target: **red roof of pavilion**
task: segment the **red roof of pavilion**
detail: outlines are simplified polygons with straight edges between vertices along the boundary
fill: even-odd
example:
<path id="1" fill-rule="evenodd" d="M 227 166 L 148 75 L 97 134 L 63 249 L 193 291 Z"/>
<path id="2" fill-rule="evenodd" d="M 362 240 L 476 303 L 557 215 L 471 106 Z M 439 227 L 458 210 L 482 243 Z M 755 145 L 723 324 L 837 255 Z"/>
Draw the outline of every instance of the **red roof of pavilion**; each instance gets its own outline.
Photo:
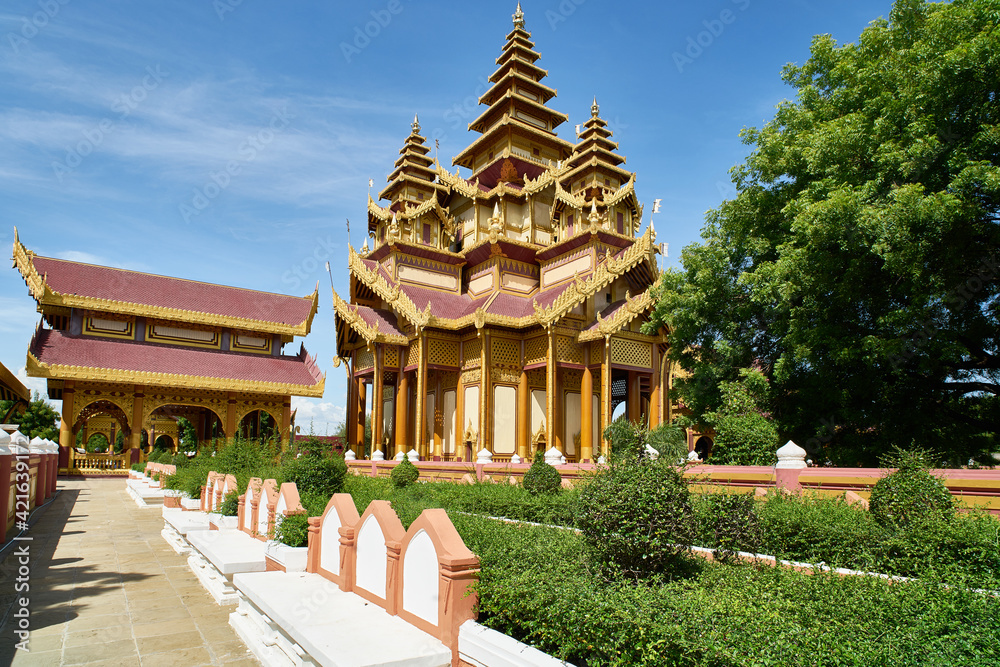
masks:
<path id="1" fill-rule="evenodd" d="M 32 264 L 47 286 L 57 293 L 120 302 L 246 319 L 295 327 L 309 321 L 313 315 L 314 297 L 297 297 L 219 285 L 51 258 L 34 256 Z"/>
<path id="2" fill-rule="evenodd" d="M 274 356 L 250 353 L 225 352 L 139 342 L 66 335 L 60 331 L 39 328 L 32 340 L 29 351 L 41 364 L 148 374 L 148 373 L 242 382 L 248 382 L 298 386 L 308 390 L 322 387 L 323 377 L 313 358 L 302 348 L 297 356 Z"/>

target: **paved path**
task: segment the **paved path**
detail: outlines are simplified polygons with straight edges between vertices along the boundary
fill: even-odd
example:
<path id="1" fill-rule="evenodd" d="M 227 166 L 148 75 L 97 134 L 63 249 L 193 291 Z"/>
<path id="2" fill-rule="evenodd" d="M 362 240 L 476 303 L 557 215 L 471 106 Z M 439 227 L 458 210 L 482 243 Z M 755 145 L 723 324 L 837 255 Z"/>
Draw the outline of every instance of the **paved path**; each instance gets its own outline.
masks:
<path id="1" fill-rule="evenodd" d="M 0 566 L 0 634 L 0 665 L 92 665 L 185 667 L 199 665 L 259 665 L 228 625 L 228 616 L 233 607 L 218 607 L 196 580 L 183 557 L 176 554 L 160 536 L 163 522 L 159 508 L 139 509 L 125 491 L 125 478 L 114 479 L 58 480 L 59 493 L 28 533 L 33 538 L 30 543 L 30 653 L 15 651 L 14 585 L 18 566 L 16 553 L 8 553 Z"/>

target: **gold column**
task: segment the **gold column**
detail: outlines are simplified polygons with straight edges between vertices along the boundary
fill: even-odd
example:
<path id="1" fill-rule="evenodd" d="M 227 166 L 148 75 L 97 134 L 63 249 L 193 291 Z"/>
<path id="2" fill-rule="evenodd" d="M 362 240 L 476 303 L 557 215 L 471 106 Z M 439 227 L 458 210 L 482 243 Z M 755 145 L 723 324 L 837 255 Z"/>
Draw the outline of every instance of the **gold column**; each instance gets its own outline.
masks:
<path id="1" fill-rule="evenodd" d="M 517 436 L 517 453 L 523 460 L 529 457 L 528 453 L 530 438 L 530 390 L 528 384 L 528 376 L 526 371 L 522 370 L 518 390 Z"/>
<path id="2" fill-rule="evenodd" d="M 375 357 L 374 384 L 373 391 L 372 420 L 372 455 L 376 449 L 381 449 L 382 445 L 384 421 L 383 411 L 384 407 L 383 386 L 383 345 L 379 345 L 376 350 Z"/>
<path id="3" fill-rule="evenodd" d="M 64 384 L 62 404 L 62 413 L 60 425 L 60 446 L 68 448 L 69 456 L 68 468 L 74 468 L 75 452 L 75 440 L 73 432 L 73 421 L 75 382 L 67 380 Z M 2 518 L 6 522 L 6 516 Z"/>
<path id="4" fill-rule="evenodd" d="M 611 377 L 610 342 L 610 337 L 606 337 L 602 362 L 601 375 L 601 422 L 599 426 L 599 430 L 602 443 L 602 450 L 605 456 L 609 459 L 611 454 L 609 441 L 604 436 L 604 431 L 610 423 Z"/>
<path id="5" fill-rule="evenodd" d="M 478 427 L 480 446 L 492 452 L 492 424 L 487 412 L 488 407 L 491 403 L 489 396 L 490 383 L 489 362 L 491 356 L 490 352 L 491 338 L 488 332 L 482 332 L 483 343 L 481 347 L 480 374 L 479 423 Z M 477 457 L 478 451 L 473 451 L 473 457 Z"/>
<path id="6" fill-rule="evenodd" d="M 236 430 L 237 426 L 236 421 L 236 392 L 227 392 L 226 422 L 225 426 L 227 443 L 231 443 L 237 435 Z M 152 430 L 149 435 L 150 440 L 149 443 L 151 447 L 154 444 Z"/>
<path id="7" fill-rule="evenodd" d="M 346 391 L 347 389 L 347 409 L 345 417 L 346 425 L 346 440 L 343 444 L 345 454 L 348 449 L 351 449 L 356 437 L 356 420 L 354 416 L 356 411 L 356 385 L 350 367 L 345 364 L 345 368 L 347 372 Z"/>
<path id="8" fill-rule="evenodd" d="M 395 401 L 396 416 L 394 428 L 395 436 L 396 453 L 402 452 L 407 453 L 407 444 L 406 440 L 409 384 L 408 375 L 402 369 L 403 364 L 401 362 L 400 378 Z"/>
<path id="9" fill-rule="evenodd" d="M 355 454 L 358 458 L 364 458 L 364 436 L 366 417 L 366 394 L 364 378 L 359 376 L 356 380 L 356 393 L 357 397 L 356 406 L 356 422 L 355 441 L 352 443 Z"/>
<path id="10" fill-rule="evenodd" d="M 281 435 L 280 442 L 282 451 L 286 450 L 295 437 L 291 432 L 291 396 L 283 397 L 282 403 L 281 420 Z"/>
<path id="11" fill-rule="evenodd" d="M 444 396 L 440 373 L 436 373 L 435 410 L 433 432 L 434 447 L 433 452 L 433 460 L 438 461 L 443 460 L 443 432 Z M 441 419 L 438 419 L 438 415 L 441 415 Z"/>
<path id="12" fill-rule="evenodd" d="M 593 438 L 592 434 L 593 428 L 592 398 L 593 392 L 593 383 L 592 374 L 589 365 L 585 365 L 583 371 L 581 382 L 581 445 L 579 455 L 580 462 L 590 462 L 593 458 Z"/>
<path id="13" fill-rule="evenodd" d="M 653 374 L 650 380 L 650 404 L 649 429 L 657 428 L 661 420 L 660 399 L 660 360 L 659 345 L 653 342 Z"/>
<path id="14" fill-rule="evenodd" d="M 547 354 L 546 377 L 546 448 L 550 448 L 554 446 L 555 440 L 555 400 L 556 384 L 555 335 L 554 329 L 550 327 L 547 332 L 547 339 L 548 345 Z"/>
<path id="15" fill-rule="evenodd" d="M 426 336 L 422 331 L 418 336 L 417 342 L 418 348 L 418 356 L 417 375 L 415 416 L 416 432 L 416 449 L 422 461 L 428 459 L 426 436 L 426 420 L 425 397 L 427 387 L 426 376 Z"/>

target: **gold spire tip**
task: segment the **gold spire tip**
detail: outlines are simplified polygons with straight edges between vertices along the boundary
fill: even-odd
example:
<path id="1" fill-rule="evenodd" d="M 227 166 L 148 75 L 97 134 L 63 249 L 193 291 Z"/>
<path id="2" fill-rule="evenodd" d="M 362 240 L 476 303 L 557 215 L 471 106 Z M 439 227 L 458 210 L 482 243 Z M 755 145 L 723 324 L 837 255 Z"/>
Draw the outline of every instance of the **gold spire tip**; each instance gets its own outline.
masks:
<path id="1" fill-rule="evenodd" d="M 596 96 L 595 95 L 592 105 L 591 109 L 592 117 L 597 117 L 599 114 L 599 105 L 598 105 L 596 100 Z"/>
<path id="2" fill-rule="evenodd" d="M 519 1 L 515 12 L 512 16 L 513 20 L 513 24 L 516 29 L 524 29 L 524 14 L 522 10 Z"/>
<path id="3" fill-rule="evenodd" d="M 411 129 L 414 134 L 419 134 L 420 130 L 419 120 L 418 119 L 418 115 L 415 113 L 413 121 L 411 125 Z"/>

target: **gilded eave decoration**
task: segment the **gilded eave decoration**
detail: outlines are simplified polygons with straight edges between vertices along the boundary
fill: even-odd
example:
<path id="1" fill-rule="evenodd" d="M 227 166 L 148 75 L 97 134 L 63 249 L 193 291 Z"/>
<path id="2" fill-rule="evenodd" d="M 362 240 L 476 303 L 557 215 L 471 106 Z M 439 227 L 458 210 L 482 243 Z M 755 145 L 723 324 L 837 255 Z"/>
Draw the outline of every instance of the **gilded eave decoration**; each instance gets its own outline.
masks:
<path id="1" fill-rule="evenodd" d="M 195 376 L 175 374 L 88 367 L 43 363 L 29 352 L 26 361 L 28 376 L 58 379 L 85 380 L 95 380 L 127 384 L 138 384 L 156 387 L 177 387 L 226 391 L 313 397 L 323 397 L 325 383 L 325 375 L 314 385 L 304 385 Z"/>
<path id="2" fill-rule="evenodd" d="M 338 317 L 348 325 L 370 344 L 375 343 L 383 343 L 403 345 L 408 344 L 409 339 L 404 336 L 380 332 L 378 322 L 373 325 L 368 325 L 360 315 L 357 306 L 353 307 L 341 298 L 334 289 L 332 293 L 334 309 Z"/>
<path id="3" fill-rule="evenodd" d="M 632 299 L 626 291 L 625 304 L 615 312 L 613 316 L 607 319 L 602 319 L 601 315 L 597 313 L 597 326 L 595 330 L 581 332 L 576 340 L 581 343 L 608 337 L 618 332 L 629 324 L 633 320 L 653 306 L 653 299 L 651 295 L 651 287 Z"/>
<path id="4" fill-rule="evenodd" d="M 430 312 L 430 304 L 423 310 L 417 308 L 410 298 L 396 285 L 392 285 L 379 273 L 368 268 L 353 249 L 349 247 L 349 268 L 353 275 L 368 287 L 419 330 L 430 326 L 443 329 L 456 330 L 472 326 L 480 327 L 490 325 L 517 328 L 525 328 L 536 325 L 550 327 L 582 302 L 649 257 L 654 250 L 655 232 L 649 229 L 617 259 L 608 250 L 595 271 L 585 280 L 576 277 L 549 307 L 543 307 L 533 302 L 534 314 L 519 318 L 492 314 L 480 311 L 457 319 L 438 318 Z"/>

